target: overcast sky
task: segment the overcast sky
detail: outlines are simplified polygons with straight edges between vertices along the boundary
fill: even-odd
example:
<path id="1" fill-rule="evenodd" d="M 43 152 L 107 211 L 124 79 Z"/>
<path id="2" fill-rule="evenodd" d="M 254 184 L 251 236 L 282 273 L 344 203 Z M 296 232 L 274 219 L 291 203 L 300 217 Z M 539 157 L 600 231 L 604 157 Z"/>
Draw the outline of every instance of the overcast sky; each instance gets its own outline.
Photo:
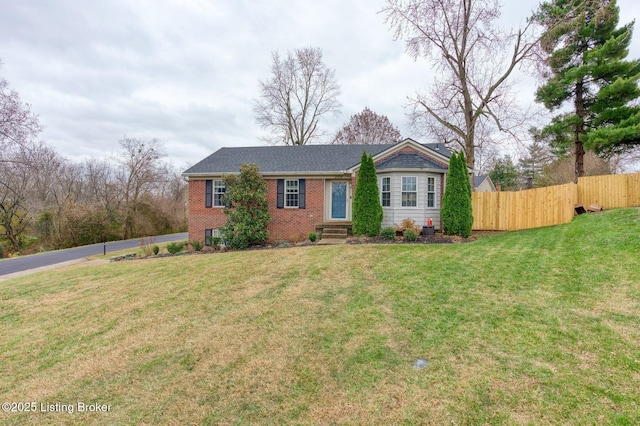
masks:
<path id="1" fill-rule="evenodd" d="M 45 129 L 41 137 L 63 155 L 73 159 L 105 156 L 118 150 L 118 141 L 125 136 L 146 139 L 157 138 L 164 142 L 170 158 L 180 168 L 198 161 L 223 146 L 256 146 L 265 132 L 255 124 L 251 106 L 258 95 L 258 81 L 269 78 L 272 51 L 285 52 L 308 46 L 322 48 L 326 65 L 335 70 L 342 92 L 340 100 L 343 105 L 341 115 L 327 118 L 322 127 L 334 134 L 352 115 L 367 107 L 389 118 L 400 130 L 404 137 L 414 137 L 405 115 L 406 97 L 427 86 L 430 73 L 427 61 L 412 61 L 404 52 L 404 42 L 394 40 L 379 11 L 385 3 L 380 0 L 233 0 L 57 0 L 0 0 L 0 73 L 39 116 Z M 539 2 L 533 0 L 506 2 L 503 8 L 503 22 L 519 27 Z M 619 0 L 622 24 L 640 17 L 640 3 L 635 0 Z M 532 100 L 536 82 L 526 80 L 518 86 L 522 100 Z M 636 29 L 629 58 L 640 57 L 640 43 Z"/>

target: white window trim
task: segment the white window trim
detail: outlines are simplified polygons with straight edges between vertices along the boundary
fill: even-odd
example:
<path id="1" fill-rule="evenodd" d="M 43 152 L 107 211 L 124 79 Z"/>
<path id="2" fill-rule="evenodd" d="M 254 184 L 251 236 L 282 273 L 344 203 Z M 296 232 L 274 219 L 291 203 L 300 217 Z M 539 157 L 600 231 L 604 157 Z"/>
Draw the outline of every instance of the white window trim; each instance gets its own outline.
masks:
<path id="1" fill-rule="evenodd" d="M 285 179 L 284 182 L 284 208 L 293 209 L 299 209 L 300 199 L 300 190 L 299 179 Z M 289 206 L 287 196 L 289 194 L 295 194 L 298 196 L 297 200 L 297 204 L 294 206 Z M 296 182 L 296 191 L 294 192 L 288 192 L 288 188 L 287 183 L 290 182 Z"/>
<path id="2" fill-rule="evenodd" d="M 216 204 L 216 199 L 217 201 L 216 195 L 219 194 L 224 194 L 226 191 L 226 186 L 222 180 L 213 180 L 212 197 L 212 207 L 217 208 L 221 208 L 225 207 L 225 205 L 220 198 L 220 204 Z M 223 188 L 223 192 L 218 192 L 217 190 L 221 188 Z M 220 183 L 223 185 L 221 187 L 215 184 Z"/>
<path id="3" fill-rule="evenodd" d="M 414 176 L 401 176 L 400 185 L 400 208 L 407 209 L 418 209 L 419 207 L 419 202 L 418 197 L 419 189 L 418 180 L 419 182 L 418 176 L 412 175 Z M 402 194 L 406 192 L 407 193 L 415 193 L 416 195 L 416 205 L 414 206 L 406 206 L 402 205 Z M 413 178 L 415 179 L 416 187 L 415 191 L 404 191 L 403 188 L 403 182 L 405 178 Z"/>
<path id="4" fill-rule="evenodd" d="M 391 186 L 391 177 L 389 176 L 383 176 L 385 177 L 381 177 L 380 184 L 380 202 L 382 207 L 385 208 L 392 208 L 392 198 L 391 193 L 392 195 Z M 385 206 L 381 203 L 383 203 L 383 193 L 388 193 L 389 195 L 389 206 Z M 383 183 L 384 179 L 389 179 L 389 190 L 387 191 L 383 191 L 384 185 Z"/>
<path id="5" fill-rule="evenodd" d="M 427 176 L 426 179 L 426 190 L 427 188 L 426 195 L 427 193 L 426 202 L 426 208 L 436 208 L 436 181 L 435 177 Z M 429 194 L 433 194 L 433 206 L 429 206 Z M 429 191 L 429 180 L 432 179 L 433 181 L 433 191 Z"/>
<path id="6" fill-rule="evenodd" d="M 205 230 L 205 234 L 207 229 L 211 229 L 211 238 L 221 238 L 221 234 L 219 229 L 217 228 L 208 228 Z M 209 244 L 207 244 L 206 237 L 207 239 L 206 234 L 205 236 L 205 246 L 212 246 Z M 220 242 L 221 245 L 224 243 Z"/>

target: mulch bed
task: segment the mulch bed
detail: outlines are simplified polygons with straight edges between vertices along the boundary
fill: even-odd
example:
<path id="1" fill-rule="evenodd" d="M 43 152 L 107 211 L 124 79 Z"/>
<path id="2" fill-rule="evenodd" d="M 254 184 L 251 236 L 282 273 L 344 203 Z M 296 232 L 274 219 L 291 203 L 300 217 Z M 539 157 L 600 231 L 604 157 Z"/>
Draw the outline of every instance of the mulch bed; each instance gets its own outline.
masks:
<path id="1" fill-rule="evenodd" d="M 418 236 L 417 241 L 405 241 L 403 237 L 397 237 L 393 240 L 387 240 L 380 237 L 351 237 L 347 238 L 346 243 L 351 245 L 374 244 L 440 244 L 465 243 L 477 241 L 476 236 L 494 233 L 497 232 L 473 232 L 475 234 L 466 239 L 458 236 L 451 236 L 438 233 L 432 236 Z M 115 261 L 169 257 L 184 255 L 219 253 L 234 251 L 258 250 L 307 246 L 317 245 L 307 240 L 302 242 L 295 243 L 279 242 L 253 246 L 243 249 L 230 249 L 224 248 L 215 250 L 211 247 L 204 247 L 202 251 L 197 252 L 193 251 L 186 251 L 175 254 L 163 253 L 156 255 L 146 256 L 124 255 L 111 257 L 111 262 Z"/>
<path id="2" fill-rule="evenodd" d="M 439 244 L 462 243 L 472 242 L 477 240 L 473 235 L 466 239 L 458 236 L 451 236 L 438 233 L 431 236 L 418 236 L 417 241 L 405 241 L 403 237 L 397 237 L 393 240 L 389 240 L 378 237 L 349 237 L 347 240 L 347 244 L 359 245 L 360 244 Z"/>

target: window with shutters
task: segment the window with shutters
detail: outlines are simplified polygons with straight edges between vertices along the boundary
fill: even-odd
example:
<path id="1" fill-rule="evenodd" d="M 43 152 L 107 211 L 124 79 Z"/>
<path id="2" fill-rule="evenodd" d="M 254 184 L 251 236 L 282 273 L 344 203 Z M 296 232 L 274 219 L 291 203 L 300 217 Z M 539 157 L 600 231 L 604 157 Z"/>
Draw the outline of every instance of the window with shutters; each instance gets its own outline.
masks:
<path id="1" fill-rule="evenodd" d="M 279 179 L 277 181 L 277 196 L 276 205 L 278 209 L 287 208 L 293 208 L 306 209 L 306 179 L 302 178 L 302 179 L 291 180 Z"/>
<path id="2" fill-rule="evenodd" d="M 224 196 L 226 190 L 226 186 L 222 180 L 213 180 L 209 179 L 205 181 L 205 208 L 218 207 L 225 207 L 222 197 Z"/>

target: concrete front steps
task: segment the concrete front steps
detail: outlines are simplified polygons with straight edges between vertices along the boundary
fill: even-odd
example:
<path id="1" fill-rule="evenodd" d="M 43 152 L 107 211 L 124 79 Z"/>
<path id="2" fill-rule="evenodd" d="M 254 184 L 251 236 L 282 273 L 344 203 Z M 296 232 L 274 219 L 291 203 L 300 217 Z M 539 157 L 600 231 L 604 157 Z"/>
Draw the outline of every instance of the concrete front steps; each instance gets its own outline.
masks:
<path id="1" fill-rule="evenodd" d="M 316 225 L 316 232 L 320 238 L 318 244 L 345 244 L 348 236 L 352 234 L 351 222 L 339 222 L 335 223 L 324 223 Z"/>
<path id="2" fill-rule="evenodd" d="M 348 230 L 344 228 L 324 228 L 321 239 L 346 239 L 348 236 Z"/>

